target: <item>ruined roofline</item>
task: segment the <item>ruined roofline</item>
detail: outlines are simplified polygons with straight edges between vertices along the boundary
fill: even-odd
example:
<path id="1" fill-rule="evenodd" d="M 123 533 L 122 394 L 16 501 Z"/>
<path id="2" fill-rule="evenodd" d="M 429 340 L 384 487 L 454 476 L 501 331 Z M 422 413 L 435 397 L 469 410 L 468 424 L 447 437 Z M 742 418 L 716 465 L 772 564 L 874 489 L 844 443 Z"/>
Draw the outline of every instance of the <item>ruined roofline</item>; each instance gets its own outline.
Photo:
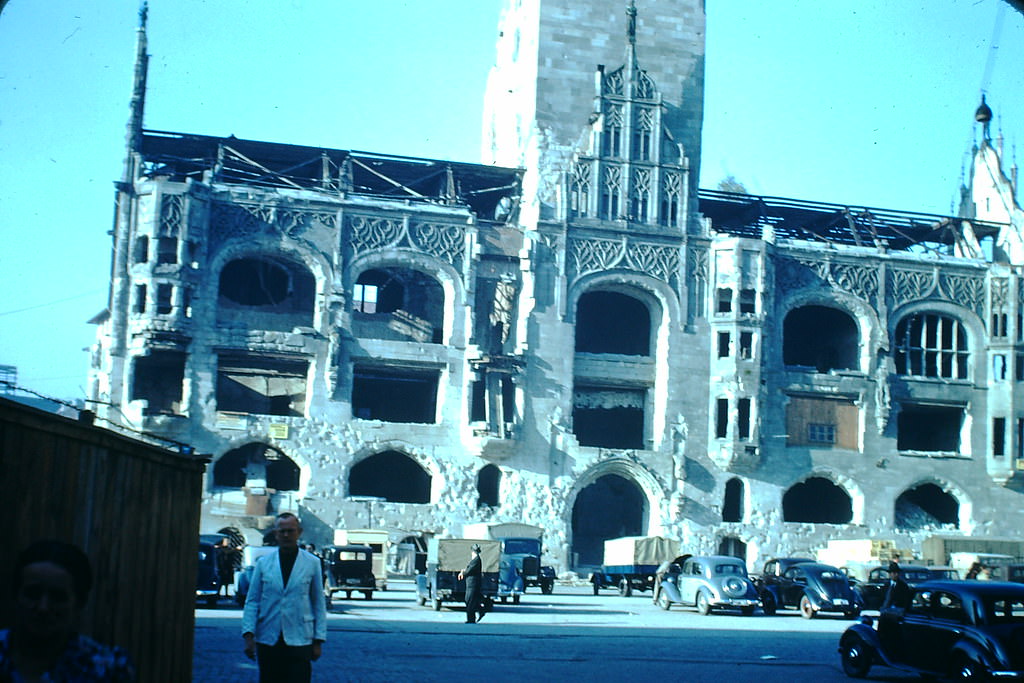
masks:
<path id="1" fill-rule="evenodd" d="M 190 178 L 197 181 L 319 191 L 337 197 L 341 192 L 408 201 L 467 206 L 482 219 L 492 220 L 499 201 L 506 197 L 515 201 L 519 198 L 523 170 L 489 165 L 318 147 L 151 130 L 144 130 L 141 151 L 142 175 L 167 177 L 180 183 Z"/>
<path id="2" fill-rule="evenodd" d="M 762 239 L 764 228 L 769 228 L 776 238 L 805 240 L 852 246 L 881 246 L 893 250 L 907 250 L 919 245 L 942 245 L 948 247 L 956 245 L 966 223 L 978 239 L 997 236 L 1006 224 L 971 220 L 961 217 L 830 203 L 701 189 L 699 193 L 699 212 L 711 220 L 711 230 L 735 236 Z"/>

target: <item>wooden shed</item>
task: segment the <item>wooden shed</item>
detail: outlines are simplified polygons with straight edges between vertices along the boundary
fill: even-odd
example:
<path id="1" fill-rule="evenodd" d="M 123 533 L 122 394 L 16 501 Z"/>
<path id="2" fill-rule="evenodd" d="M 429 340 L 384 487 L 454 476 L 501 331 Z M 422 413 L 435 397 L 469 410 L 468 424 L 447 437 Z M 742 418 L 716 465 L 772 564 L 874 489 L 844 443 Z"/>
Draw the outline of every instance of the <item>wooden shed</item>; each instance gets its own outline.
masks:
<path id="1" fill-rule="evenodd" d="M 82 619 L 82 632 L 104 642 L 126 648 L 136 665 L 140 681 L 191 681 L 201 489 L 206 459 L 182 453 L 185 449 L 132 438 L 87 422 L 73 420 L 0 398 L 0 497 L 7 510 L 4 549 L 0 554 L 0 589 L 9 593 L 15 556 L 34 540 L 57 539 L 74 543 L 88 553 L 96 580 Z M 7 627 L 12 617 L 10 599 L 0 600 L 0 627 Z"/>

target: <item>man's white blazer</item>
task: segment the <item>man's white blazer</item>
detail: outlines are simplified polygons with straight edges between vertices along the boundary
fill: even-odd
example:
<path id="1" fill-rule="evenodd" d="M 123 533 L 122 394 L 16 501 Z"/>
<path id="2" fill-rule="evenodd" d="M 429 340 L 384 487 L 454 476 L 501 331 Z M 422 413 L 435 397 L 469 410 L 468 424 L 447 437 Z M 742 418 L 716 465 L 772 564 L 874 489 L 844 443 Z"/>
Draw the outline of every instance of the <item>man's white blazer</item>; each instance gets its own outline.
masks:
<path id="1" fill-rule="evenodd" d="M 264 556 L 257 561 L 248 590 L 242 621 L 242 633 L 254 633 L 256 643 L 273 646 L 281 635 L 288 646 L 310 645 L 314 640 L 326 641 L 326 604 L 324 595 L 320 559 L 308 552 L 300 549 L 286 587 L 281 573 L 279 551 Z"/>

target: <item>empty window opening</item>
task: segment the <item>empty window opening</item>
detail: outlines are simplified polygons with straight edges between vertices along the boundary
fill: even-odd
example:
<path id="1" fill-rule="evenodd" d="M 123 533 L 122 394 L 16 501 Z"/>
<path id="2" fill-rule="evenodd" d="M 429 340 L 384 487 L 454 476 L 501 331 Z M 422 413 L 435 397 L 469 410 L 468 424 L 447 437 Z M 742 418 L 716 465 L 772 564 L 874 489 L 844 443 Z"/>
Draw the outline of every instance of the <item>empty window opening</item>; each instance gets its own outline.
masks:
<path id="1" fill-rule="evenodd" d="M 959 502 L 955 497 L 934 483 L 927 483 L 905 491 L 895 501 L 895 524 L 898 529 L 919 529 L 944 526 L 959 528 Z"/>
<path id="2" fill-rule="evenodd" d="M 739 558 L 745 561 L 747 553 L 747 545 L 737 537 L 727 536 L 722 538 L 718 546 L 717 554 L 722 555 Z"/>
<path id="3" fill-rule="evenodd" d="M 1003 354 L 996 354 L 992 356 L 993 364 L 993 381 L 1006 381 L 1007 377 L 1007 365 L 1006 356 Z"/>
<path id="4" fill-rule="evenodd" d="M 897 373 L 901 375 L 955 379 L 967 379 L 969 354 L 966 333 L 961 323 L 952 318 L 935 314 L 915 314 L 902 319 L 897 327 L 894 342 L 895 361 Z"/>
<path id="5" fill-rule="evenodd" d="M 582 565 L 599 566 L 603 561 L 604 541 L 612 538 L 643 535 L 647 512 L 647 504 L 641 488 L 633 481 L 617 474 L 606 474 L 581 490 L 573 506 L 572 519 L 572 564 L 577 567 Z"/>
<path id="6" fill-rule="evenodd" d="M 858 369 L 859 337 L 855 321 L 843 311 L 823 306 L 804 306 L 791 311 L 786 315 L 783 326 L 783 357 L 785 365 L 811 367 L 822 373 L 832 370 Z"/>
<path id="7" fill-rule="evenodd" d="M 622 293 L 607 291 L 585 292 L 579 299 L 576 316 L 575 349 L 577 353 L 600 353 L 646 356 L 651 355 L 651 315 L 646 305 L 638 299 Z"/>
<path id="8" fill-rule="evenodd" d="M 252 356 L 235 356 L 223 355 L 218 358 L 217 397 L 217 407 L 218 411 L 298 417 L 304 415 L 305 409 L 308 362 L 303 360 L 289 360 Z"/>
<path id="9" fill-rule="evenodd" d="M 431 480 L 430 474 L 409 456 L 396 451 L 386 451 L 369 457 L 354 465 L 349 473 L 349 496 L 369 496 L 382 498 L 388 502 L 425 504 L 430 502 Z"/>
<path id="10" fill-rule="evenodd" d="M 144 284 L 139 284 L 134 286 L 133 301 L 133 312 L 139 314 L 146 312 L 147 286 Z"/>
<path id="11" fill-rule="evenodd" d="M 299 489 L 300 469 L 296 463 L 280 451 L 263 443 L 251 443 L 227 452 L 214 463 L 213 473 L 214 487 L 237 488 L 247 487 L 255 489 L 266 488 L 271 492 L 284 491 L 295 491 Z"/>
<path id="12" fill-rule="evenodd" d="M 445 300 L 443 288 L 434 278 L 416 270 L 405 268 L 384 268 L 367 270 L 360 274 L 353 288 L 353 331 L 357 337 L 401 341 L 412 341 L 432 343 L 442 343 Z"/>
<path id="13" fill-rule="evenodd" d="M 486 382 L 483 378 L 472 382 L 471 388 L 470 417 L 470 422 L 485 422 L 487 419 L 487 403 Z"/>
<path id="14" fill-rule="evenodd" d="M 716 313 L 727 313 L 732 311 L 732 300 L 733 290 L 730 288 L 719 288 L 717 291 L 717 298 Z"/>
<path id="15" fill-rule="evenodd" d="M 1024 354 L 1020 353 L 1016 353 L 1014 357 L 1015 357 L 1015 380 L 1019 382 L 1024 380 Z"/>
<path id="16" fill-rule="evenodd" d="M 734 477 L 726 482 L 722 510 L 722 522 L 742 522 L 744 503 L 744 487 L 741 480 Z"/>
<path id="17" fill-rule="evenodd" d="M 792 487 L 783 495 L 783 520 L 789 522 L 845 524 L 852 521 L 852 501 L 847 492 L 828 479 L 821 477 L 813 477 Z"/>
<path id="18" fill-rule="evenodd" d="M 355 418 L 400 423 L 436 423 L 436 400 L 440 372 L 436 370 L 420 370 L 412 369 L 363 367 L 357 366 L 354 371 L 352 394 L 352 411 Z"/>
<path id="19" fill-rule="evenodd" d="M 742 359 L 749 359 L 753 358 L 753 333 L 748 331 L 741 331 L 739 337 L 739 357 Z"/>
<path id="20" fill-rule="evenodd" d="M 738 438 L 747 440 L 750 436 L 751 422 L 751 399 L 747 398 L 739 398 L 737 408 L 737 420 Z"/>
<path id="21" fill-rule="evenodd" d="M 501 471 L 497 466 L 489 464 L 480 469 L 477 478 L 477 488 L 478 496 L 477 507 L 498 507 L 500 504 L 500 491 Z"/>
<path id="22" fill-rule="evenodd" d="M 171 237 L 160 237 L 157 241 L 157 264 L 175 264 L 179 261 L 177 252 L 178 246 L 178 239 Z"/>
<path id="23" fill-rule="evenodd" d="M 641 449 L 645 448 L 644 433 L 644 406 L 647 392 L 642 389 L 577 387 L 574 392 L 573 431 L 580 445 L 617 449 Z"/>
<path id="24" fill-rule="evenodd" d="M 851 400 L 797 396 L 790 397 L 786 405 L 787 446 L 835 447 L 853 450 L 859 450 L 860 418 L 859 407 Z"/>
<path id="25" fill-rule="evenodd" d="M 726 438 L 728 427 L 728 418 L 729 412 L 728 399 L 724 398 L 720 398 L 716 400 L 716 425 L 715 434 L 716 438 Z"/>
<path id="26" fill-rule="evenodd" d="M 739 312 L 742 314 L 756 314 L 756 291 L 752 289 L 742 289 L 739 293 Z"/>
<path id="27" fill-rule="evenodd" d="M 181 351 L 153 351 L 150 355 L 135 357 L 133 361 L 131 400 L 144 400 L 149 401 L 144 414 L 182 414 L 182 401 L 184 373 L 186 354 Z"/>
<path id="28" fill-rule="evenodd" d="M 148 260 L 149 238 L 145 235 L 137 235 L 135 241 L 133 259 L 135 263 L 144 263 Z"/>
<path id="29" fill-rule="evenodd" d="M 1006 450 L 1006 417 L 994 417 L 992 423 L 992 451 L 994 456 L 999 457 L 1005 456 Z"/>
<path id="30" fill-rule="evenodd" d="M 964 411 L 962 407 L 953 407 L 909 404 L 902 406 L 898 416 L 897 427 L 897 449 L 903 451 L 944 452 L 955 453 L 959 451 Z"/>
<path id="31" fill-rule="evenodd" d="M 1008 336 L 1008 315 L 1004 312 L 997 312 L 992 314 L 991 337 L 1004 338 Z"/>
<path id="32" fill-rule="evenodd" d="M 221 272 L 219 282 L 218 316 L 220 320 L 247 324 L 251 328 L 289 331 L 297 326 L 309 326 L 313 324 L 315 297 L 315 279 L 305 267 L 287 260 L 268 257 L 251 257 L 237 259 L 226 264 Z"/>
<path id="33" fill-rule="evenodd" d="M 730 332 L 719 332 L 717 336 L 717 347 L 718 351 L 717 354 L 719 358 L 724 358 L 730 355 Z"/>
<path id="34" fill-rule="evenodd" d="M 1019 459 L 1024 459 L 1024 418 L 1017 418 L 1016 425 L 1016 457 Z"/>
<path id="35" fill-rule="evenodd" d="M 167 284 L 159 284 L 157 288 L 157 293 L 156 310 L 157 314 L 166 315 L 171 313 L 173 309 L 173 293 L 174 289 L 173 285 Z"/>

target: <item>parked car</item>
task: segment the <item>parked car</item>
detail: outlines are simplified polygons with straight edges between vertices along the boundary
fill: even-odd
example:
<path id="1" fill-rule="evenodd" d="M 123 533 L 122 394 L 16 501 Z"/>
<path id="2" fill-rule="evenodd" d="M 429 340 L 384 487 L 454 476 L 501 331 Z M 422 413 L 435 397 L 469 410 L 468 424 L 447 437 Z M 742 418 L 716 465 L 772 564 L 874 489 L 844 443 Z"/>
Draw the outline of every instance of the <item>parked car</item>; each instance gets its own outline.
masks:
<path id="1" fill-rule="evenodd" d="M 932 576 L 932 580 L 959 580 L 962 578 L 958 570 L 951 567 L 937 566 L 929 566 L 928 569 Z"/>
<path id="2" fill-rule="evenodd" d="M 683 555 L 670 562 L 662 563 L 657 572 L 654 591 L 654 602 L 667 611 L 674 604 L 694 606 L 700 614 L 706 615 L 719 608 L 739 609 L 744 615 L 751 615 L 760 604 L 756 589 L 747 574 L 745 563 L 739 558 L 728 556 L 697 556 Z"/>
<path id="3" fill-rule="evenodd" d="M 351 598 L 354 592 L 362 593 L 365 599 L 372 599 L 377 584 L 373 569 L 373 549 L 367 545 L 340 545 L 336 546 L 325 546 L 320 550 L 325 573 L 324 592 L 328 606 L 336 594 L 344 593 L 347 600 Z"/>
<path id="4" fill-rule="evenodd" d="M 244 605 L 256 562 L 262 557 L 268 554 L 272 554 L 277 550 L 276 546 L 268 546 L 245 546 L 242 551 L 242 567 L 237 576 L 236 585 L 235 600 L 238 605 Z"/>
<path id="5" fill-rule="evenodd" d="M 221 585 L 219 579 L 218 547 L 213 543 L 200 540 L 198 544 L 198 561 L 196 585 L 196 599 L 203 598 L 209 607 L 215 607 L 218 602 Z"/>
<path id="6" fill-rule="evenodd" d="M 772 615 L 780 608 L 797 608 L 804 618 L 812 618 L 821 612 L 841 613 L 851 619 L 859 616 L 862 606 L 862 599 L 851 585 L 850 580 L 842 570 L 830 565 L 813 562 L 802 562 L 790 566 L 781 576 L 769 583 L 763 583 L 759 588 L 762 605 L 766 614 Z"/>
<path id="7" fill-rule="evenodd" d="M 869 616 L 849 627 L 841 636 L 838 650 L 845 673 L 850 677 L 864 678 L 873 665 L 879 664 L 928 677 L 946 676 L 959 680 L 982 680 L 1024 677 L 1024 585 L 1007 582 L 930 581 L 916 586 L 910 607 L 905 610 L 891 608 L 884 609 L 876 623 Z"/>
<path id="8" fill-rule="evenodd" d="M 888 566 L 880 566 L 870 569 L 867 580 L 856 584 L 863 600 L 863 609 L 880 609 L 885 599 L 890 582 Z M 938 578 L 928 567 L 913 565 L 900 565 L 900 573 L 904 581 L 913 587 L 926 581 Z"/>
<path id="9" fill-rule="evenodd" d="M 1018 583 L 1024 583 L 1024 564 L 1012 564 L 1007 567 L 1008 575 L 1008 581 Z"/>

